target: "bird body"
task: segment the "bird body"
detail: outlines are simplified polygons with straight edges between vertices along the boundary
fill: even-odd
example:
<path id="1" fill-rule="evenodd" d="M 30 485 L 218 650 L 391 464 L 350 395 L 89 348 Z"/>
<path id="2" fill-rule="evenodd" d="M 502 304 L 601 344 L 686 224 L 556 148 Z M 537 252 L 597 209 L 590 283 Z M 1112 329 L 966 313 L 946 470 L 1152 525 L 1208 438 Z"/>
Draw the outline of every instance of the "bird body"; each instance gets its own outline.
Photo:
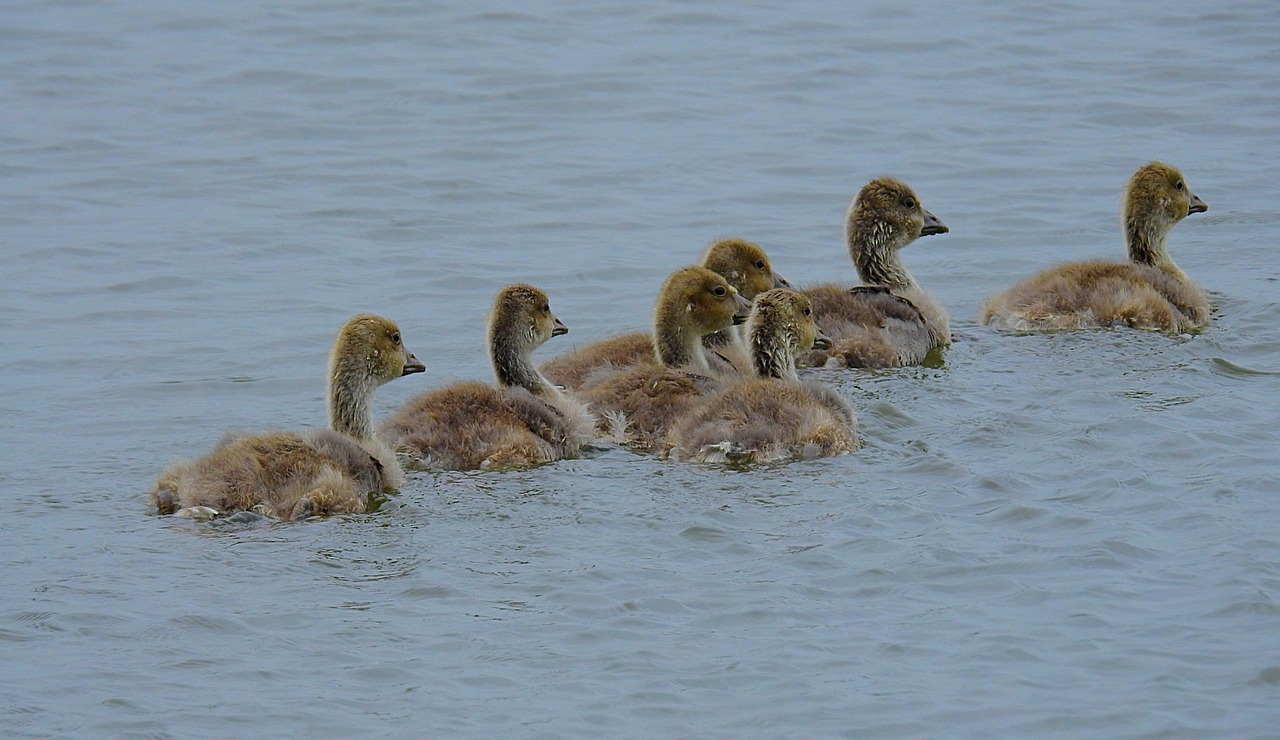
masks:
<path id="1" fill-rule="evenodd" d="M 849 254 L 863 284 L 855 287 L 827 283 L 803 289 L 811 299 L 818 325 L 833 342 L 830 348 L 811 351 L 797 359 L 799 366 L 886 367 L 919 364 L 932 349 L 951 343 L 948 313 L 934 297 L 918 285 L 901 260 L 898 252 L 922 236 L 948 233 L 948 229 L 937 217 L 922 207 L 912 188 L 894 178 L 880 177 L 865 185 L 852 202 L 846 220 L 846 241 Z"/>
<path id="2" fill-rule="evenodd" d="M 618 370 L 604 369 L 589 376 L 582 390 L 583 397 L 601 417 L 610 435 L 636 450 L 650 451 L 660 447 L 670 423 L 689 410 L 698 399 L 718 386 L 701 342 L 703 336 L 745 321 L 750 305 L 722 276 L 704 267 L 696 266 L 675 271 L 663 285 L 654 311 L 653 355 L 658 362 Z"/>
<path id="3" fill-rule="evenodd" d="M 569 331 L 552 313 L 545 293 L 533 286 L 518 284 L 505 287 L 496 296 L 489 318 L 488 345 L 497 386 L 469 380 L 420 394 L 409 401 L 383 423 L 380 432 L 413 469 L 484 469 L 529 466 L 574 456 L 597 438 L 595 418 L 583 403 L 552 385 L 531 362 L 531 353 L 548 339 Z"/>
<path id="4" fill-rule="evenodd" d="M 1174 263 L 1167 250 L 1167 235 L 1174 225 L 1189 214 L 1207 211 L 1207 205 L 1190 190 L 1178 169 L 1159 162 L 1151 162 L 1138 169 L 1127 183 L 1123 197 L 1121 218 L 1129 258 L 1128 262 L 1095 261 L 1063 263 L 1040 272 L 987 299 L 980 312 L 981 322 L 1011 330 L 1066 329 L 1118 326 L 1183 333 L 1203 328 L 1210 319 L 1209 296 Z"/>
<path id="5" fill-rule="evenodd" d="M 161 515 L 193 510 L 209 516 L 252 510 L 288 521 L 315 515 L 365 512 L 368 493 L 399 488 L 405 477 L 392 451 L 374 434 L 369 402 L 375 389 L 391 379 L 426 370 L 424 365 L 402 345 L 399 329 L 391 321 L 369 314 L 360 314 L 349 320 L 340 332 L 330 355 L 328 392 L 330 428 L 298 432 L 226 433 L 207 456 L 171 464 L 160 476 L 149 497 Z"/>
<path id="6" fill-rule="evenodd" d="M 666 443 L 668 454 L 672 459 L 705 462 L 765 463 L 791 459 L 806 459 L 843 454 L 857 449 L 856 415 L 849 401 L 837 392 L 819 383 L 798 380 L 794 357 L 815 347 L 828 348 L 831 342 L 817 328 L 808 296 L 786 289 L 777 289 L 758 295 L 746 326 L 756 377 L 733 382 L 720 391 L 706 397 L 672 427 Z"/>

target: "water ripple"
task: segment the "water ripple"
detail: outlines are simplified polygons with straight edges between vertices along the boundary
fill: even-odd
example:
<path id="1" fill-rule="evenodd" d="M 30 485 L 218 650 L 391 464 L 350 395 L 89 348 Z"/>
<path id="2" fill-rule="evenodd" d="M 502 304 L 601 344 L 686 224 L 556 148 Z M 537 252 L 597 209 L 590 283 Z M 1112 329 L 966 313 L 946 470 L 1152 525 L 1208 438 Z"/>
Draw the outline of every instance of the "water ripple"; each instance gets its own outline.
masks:
<path id="1" fill-rule="evenodd" d="M 0 476 L 10 508 L 0 549 L 6 584 L 0 636 L 13 680 L 0 687 L 6 729 L 29 736 L 257 734 L 283 736 L 414 735 L 425 725 L 456 736 L 793 736 L 1082 735 L 1238 737 L 1274 734 L 1276 608 L 1280 595 L 1275 523 L 1277 418 L 1270 378 L 1280 366 L 1280 284 L 1271 249 L 1280 185 L 1267 158 L 1280 134 L 1273 102 L 1280 10 L 1249 0 L 1162 13 L 1116 4 L 918 6 L 875 2 L 845 14 L 826 5 L 532 4 L 509 10 L 410 4 L 230 4 L 196 7 L 21 1 L 6 9 L 0 219 L 4 227 Z M 612 333 L 649 326 L 657 286 L 720 236 L 754 239 L 794 283 L 856 279 L 842 240 L 843 216 L 860 184 L 881 173 L 903 177 L 953 230 L 905 249 L 906 266 L 950 310 L 955 342 L 919 367 L 870 372 L 806 371 L 854 401 L 865 448 L 844 458 L 753 468 L 683 465 L 617 450 L 521 472 L 419 474 L 368 514 L 288 525 L 256 517 L 204 524 L 146 515 L 145 492 L 166 461 L 201 453 L 226 430 L 324 425 L 325 362 L 334 327 L 357 310 L 395 317 L 430 372 L 379 388 L 374 407 L 383 415 L 422 389 L 490 375 L 482 323 L 498 286 L 528 280 L 546 289 L 573 333 L 538 350 L 541 359 Z M 975 325 L 983 297 L 1055 261 L 1124 257 L 1116 200 L 1134 165 L 1156 157 L 1179 165 L 1212 210 L 1179 223 L 1168 243 L 1180 265 L 1208 288 L 1216 310 L 1208 330 L 1183 337 L 1122 330 L 1013 335 Z"/>

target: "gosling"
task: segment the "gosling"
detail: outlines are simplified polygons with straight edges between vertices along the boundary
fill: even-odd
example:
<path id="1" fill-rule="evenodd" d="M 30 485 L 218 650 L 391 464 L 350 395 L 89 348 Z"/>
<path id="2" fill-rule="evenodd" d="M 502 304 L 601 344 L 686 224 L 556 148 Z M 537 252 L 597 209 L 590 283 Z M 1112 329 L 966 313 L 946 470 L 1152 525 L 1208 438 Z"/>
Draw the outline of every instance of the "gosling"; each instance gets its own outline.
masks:
<path id="1" fill-rule="evenodd" d="M 707 399 L 671 428 L 667 441 L 667 454 L 671 459 L 699 462 L 764 463 L 840 455 L 858 449 L 856 414 L 848 399 L 821 383 L 799 381 L 794 358 L 814 347 L 830 349 L 830 340 L 821 334 L 815 322 L 809 297 L 791 290 L 775 288 L 756 297 L 747 326 L 754 368 L 758 377 L 734 384 Z"/>
<path id="2" fill-rule="evenodd" d="M 980 311 L 981 323 L 1018 331 L 1122 326 L 1140 329 L 1185 333 L 1206 327 L 1210 317 L 1209 296 L 1174 263 L 1165 244 L 1170 229 L 1189 214 L 1206 212 L 1209 206 L 1189 189 L 1179 169 L 1157 161 L 1140 167 L 1127 182 L 1122 202 L 1121 219 L 1130 262 L 1099 261 L 1066 263 L 1047 269 L 987 299 Z"/>
<path id="3" fill-rule="evenodd" d="M 468 380 L 416 396 L 382 424 L 381 433 L 413 469 L 497 469 L 532 466 L 574 456 L 597 438 L 596 420 L 584 404 L 551 384 L 532 363 L 531 353 L 552 337 L 568 333 L 568 328 L 552 313 L 546 293 L 531 285 L 517 284 L 504 287 L 496 296 L 488 321 L 488 347 L 497 386 Z"/>
<path id="4" fill-rule="evenodd" d="M 803 290 L 811 298 L 818 325 L 834 344 L 830 349 L 813 351 L 799 358 L 797 365 L 878 368 L 920 364 L 930 350 L 950 344 L 949 315 L 935 298 L 919 286 L 900 259 L 899 252 L 920 237 L 947 233 L 950 229 L 924 207 L 909 185 L 890 177 L 880 177 L 864 185 L 853 201 L 846 217 L 846 240 L 848 251 L 863 284 L 852 288 L 838 285 L 821 285 Z"/>
<path id="5" fill-rule="evenodd" d="M 633 332 L 599 340 L 544 363 L 541 370 L 553 382 L 566 388 L 577 389 L 582 387 L 586 378 L 602 368 L 621 368 L 654 363 L 653 334 L 644 332 Z M 740 238 L 718 240 L 708 247 L 700 264 L 725 278 L 748 301 L 759 293 L 777 287 L 790 287 L 788 282 L 774 271 L 768 256 L 759 245 Z M 712 371 L 717 374 L 751 371 L 739 336 L 730 329 L 707 334 L 702 340 Z"/>
<path id="6" fill-rule="evenodd" d="M 392 379 L 425 371 L 425 366 L 403 345 L 400 331 L 394 322 L 371 314 L 359 314 L 348 321 L 340 331 L 330 354 L 328 380 L 329 428 L 302 432 L 227 433 L 205 457 L 174 463 L 162 472 L 149 497 L 159 514 L 186 513 L 203 518 L 251 510 L 288 521 L 329 514 L 361 513 L 367 510 L 369 493 L 396 489 L 405 483 L 404 474 L 392 451 L 376 437 L 369 403 L 375 389 Z"/>
<path id="7" fill-rule="evenodd" d="M 639 451 L 654 451 L 661 445 L 672 422 L 689 411 L 701 397 L 718 388 L 701 342 L 705 335 L 745 322 L 750 305 L 722 276 L 703 267 L 695 266 L 676 271 L 665 282 L 655 307 L 651 350 L 655 363 L 620 369 L 604 367 L 584 379 L 582 396 L 600 414 L 604 430 L 611 439 Z"/>

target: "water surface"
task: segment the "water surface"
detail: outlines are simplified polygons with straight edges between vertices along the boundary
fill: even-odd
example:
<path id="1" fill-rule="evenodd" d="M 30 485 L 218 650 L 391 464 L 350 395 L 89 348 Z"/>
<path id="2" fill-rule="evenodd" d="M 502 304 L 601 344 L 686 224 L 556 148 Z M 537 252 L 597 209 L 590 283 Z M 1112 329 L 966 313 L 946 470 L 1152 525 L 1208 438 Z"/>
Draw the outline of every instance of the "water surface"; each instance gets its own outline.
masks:
<path id="1" fill-rule="evenodd" d="M 0 549 L 0 721 L 11 736 L 663 736 L 1265 736 L 1280 723 L 1280 546 L 1276 520 L 1280 296 L 1273 248 L 1280 198 L 1280 6 L 1263 1 L 1123 7 L 1108 3 L 855 4 L 838 15 L 828 3 L 466 4 L 281 3 L 267 10 L 234 4 L 15 2 L 0 26 L 0 479 L 9 504 Z M 511 281 L 539 284 L 572 331 L 543 348 L 544 356 L 645 323 L 657 285 L 720 236 L 758 240 L 793 283 L 855 277 L 841 246 L 842 214 L 859 186 L 881 173 L 904 178 L 952 231 L 908 248 L 907 266 L 951 311 L 956 340 L 937 367 L 813 374 L 855 400 L 866 448 L 844 458 L 744 470 L 679 465 L 617 451 L 522 472 L 422 474 L 372 514 L 296 524 L 210 525 L 148 515 L 144 493 L 167 461 L 205 451 L 225 429 L 323 425 L 324 361 L 335 330 L 352 313 L 371 310 L 394 318 L 430 371 L 383 387 L 377 412 L 453 379 L 488 377 L 482 322 L 494 291 Z M 1118 191 L 1136 166 L 1156 158 L 1178 165 L 1211 210 L 1180 223 L 1170 241 L 1177 262 L 1210 290 L 1217 310 L 1208 331 L 1184 338 L 1124 331 L 1008 336 L 974 325 L 982 298 L 1053 260 L 1119 256 Z"/>

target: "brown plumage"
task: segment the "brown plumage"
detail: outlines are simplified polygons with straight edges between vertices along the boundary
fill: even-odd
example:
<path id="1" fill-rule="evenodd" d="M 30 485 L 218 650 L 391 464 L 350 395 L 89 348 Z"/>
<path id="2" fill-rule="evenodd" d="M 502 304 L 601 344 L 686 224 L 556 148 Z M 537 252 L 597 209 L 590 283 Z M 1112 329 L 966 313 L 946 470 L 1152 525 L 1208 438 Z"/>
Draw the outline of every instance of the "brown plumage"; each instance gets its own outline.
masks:
<path id="1" fill-rule="evenodd" d="M 410 400 L 383 424 L 380 434 L 406 458 L 408 466 L 419 469 L 483 469 L 528 466 L 573 456 L 597 437 L 594 417 L 583 404 L 549 383 L 532 364 L 531 353 L 550 338 L 569 331 L 551 312 L 546 294 L 531 285 L 516 284 L 499 291 L 489 318 L 488 341 L 491 361 L 498 384 L 494 386 L 478 382 L 462 382 L 422 394 Z"/>
<path id="2" fill-rule="evenodd" d="M 644 332 L 634 332 L 595 341 L 544 363 L 540 369 L 552 382 L 570 389 L 581 388 L 586 378 L 602 368 L 618 368 L 655 364 L 652 335 Z M 789 283 L 774 271 L 766 254 L 758 245 L 740 238 L 718 240 L 709 246 L 700 265 L 721 275 L 747 300 L 764 291 L 776 287 L 789 287 Z M 723 373 L 741 366 L 742 371 L 749 372 L 749 361 L 737 344 L 738 336 L 731 328 L 709 334 L 703 339 L 714 373 Z"/>
<path id="3" fill-rule="evenodd" d="M 864 186 L 853 201 L 846 218 L 846 240 L 849 254 L 864 285 L 852 287 L 830 284 L 803 289 L 811 299 L 819 328 L 833 340 L 832 349 L 811 351 L 796 360 L 799 366 L 889 367 L 920 363 L 930 349 L 951 343 L 947 311 L 928 293 L 920 288 L 902 263 L 898 252 L 921 236 L 948 233 L 948 228 L 935 216 L 924 208 L 910 187 L 894 178 L 880 177 Z"/>
<path id="4" fill-rule="evenodd" d="M 1015 330 L 1125 326 L 1143 329 L 1185 332 L 1204 327 L 1209 322 L 1210 306 L 1206 292 L 1187 277 L 1168 255 L 1166 239 L 1173 226 L 1187 215 L 1207 211 L 1207 205 L 1191 191 L 1177 168 L 1155 161 L 1138 169 L 1126 184 L 1121 217 L 1130 262 L 1097 261 L 1061 264 L 1035 275 L 986 300 L 980 314 L 981 322 Z"/>
<path id="5" fill-rule="evenodd" d="M 227 433 L 205 457 L 175 463 L 164 470 L 151 494 L 151 502 L 162 515 L 183 510 L 212 517 L 251 509 L 289 521 L 313 515 L 364 512 L 369 492 L 398 488 L 405 478 L 394 454 L 374 434 L 369 402 L 375 389 L 391 379 L 426 370 L 424 365 L 404 347 L 395 323 L 367 313 L 350 319 L 341 330 L 330 355 L 328 396 L 330 428 L 301 432 Z"/>
<path id="6" fill-rule="evenodd" d="M 667 440 L 667 452 L 672 459 L 705 462 L 763 463 L 792 459 L 805 459 L 842 454 L 858 449 L 855 412 L 846 397 L 819 383 L 801 382 L 796 375 L 794 357 L 815 347 L 830 348 L 830 340 L 821 334 L 813 318 L 810 300 L 804 295 L 784 288 L 757 295 L 747 327 L 756 378 L 740 381 L 705 399 L 672 427 Z"/>
<path id="7" fill-rule="evenodd" d="M 701 342 L 701 337 L 745 320 L 750 306 L 723 277 L 703 267 L 682 268 L 671 275 L 661 290 L 654 313 L 653 352 L 661 364 L 641 365 L 626 369 L 602 367 L 585 378 L 582 395 L 601 416 L 612 437 L 633 448 L 645 451 L 660 447 L 670 423 L 694 405 L 699 398 L 717 387 Z"/>
<path id="8" fill-rule="evenodd" d="M 604 368 L 619 369 L 656 362 L 654 355 L 652 334 L 643 332 L 632 332 L 596 340 L 550 360 L 539 368 L 550 381 L 566 389 L 577 390 L 581 388 L 588 377 Z"/>

